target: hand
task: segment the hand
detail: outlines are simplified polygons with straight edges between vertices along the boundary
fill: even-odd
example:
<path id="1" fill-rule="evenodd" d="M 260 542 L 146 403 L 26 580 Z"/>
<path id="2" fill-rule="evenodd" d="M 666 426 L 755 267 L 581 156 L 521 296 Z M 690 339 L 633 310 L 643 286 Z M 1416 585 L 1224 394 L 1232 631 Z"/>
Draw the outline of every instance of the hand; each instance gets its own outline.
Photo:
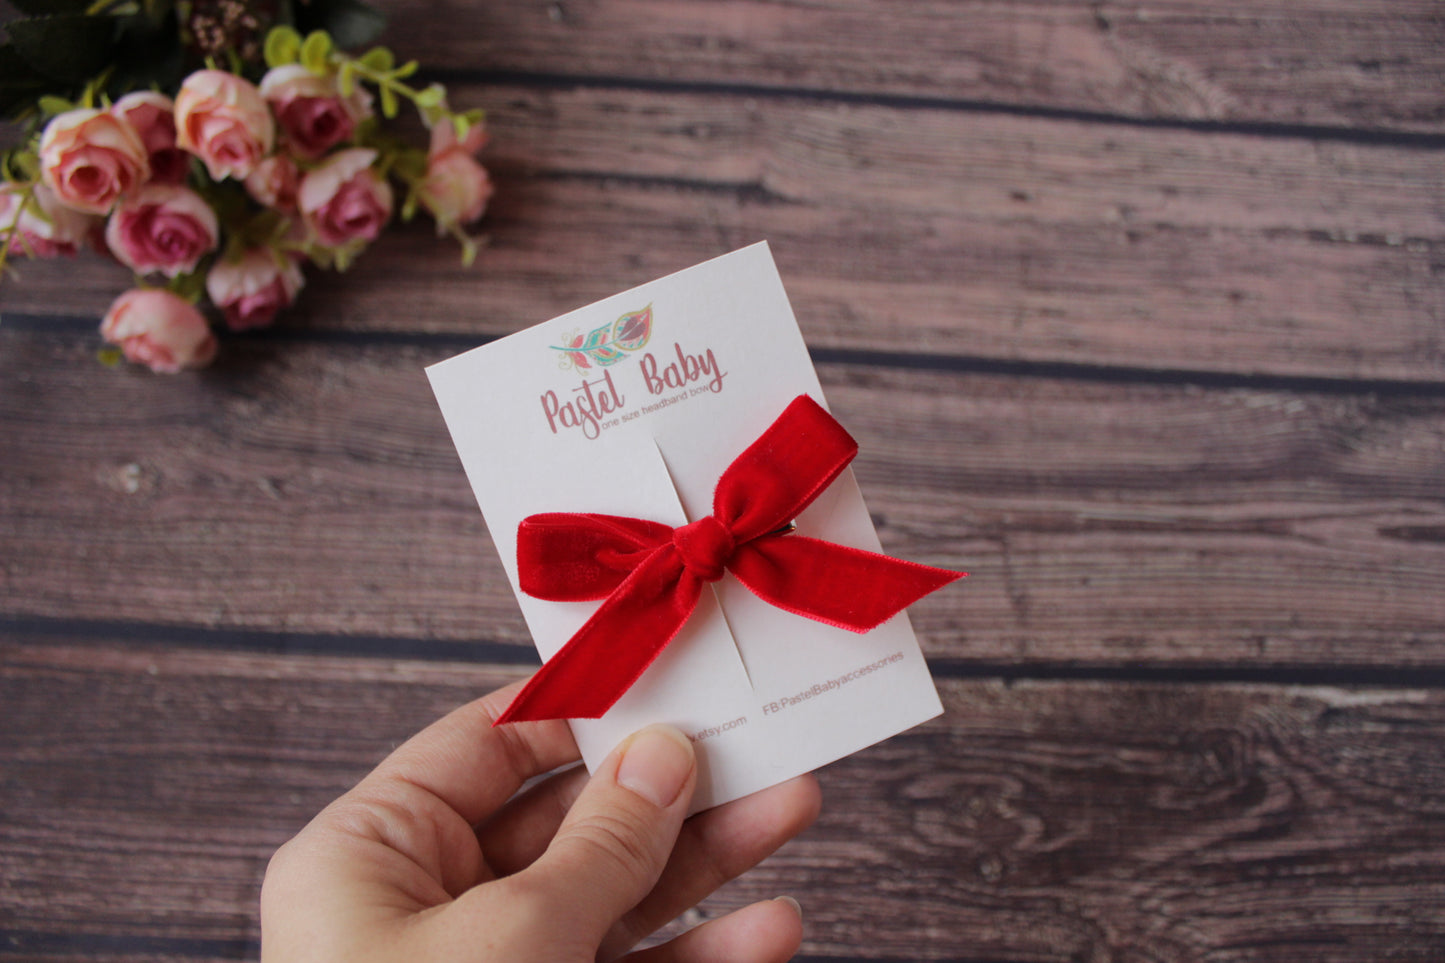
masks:
<path id="1" fill-rule="evenodd" d="M 560 720 L 491 728 L 491 722 L 514 696 L 518 683 L 457 710 L 411 739 L 277 851 L 268 868 L 261 896 L 262 963 L 442 963 L 513 963 L 609 960 L 621 957 L 648 935 L 763 858 L 810 824 L 820 807 L 817 782 L 807 775 L 685 820 L 697 775 L 692 746 L 680 732 L 661 726 L 646 728 L 613 751 L 590 779 L 580 766 L 549 777 L 517 796 L 523 782 L 580 758 L 568 726 Z M 791 900 L 772 900 L 745 907 L 658 946 L 625 956 L 634 963 L 768 963 L 790 959 L 801 941 L 801 915 Z"/>

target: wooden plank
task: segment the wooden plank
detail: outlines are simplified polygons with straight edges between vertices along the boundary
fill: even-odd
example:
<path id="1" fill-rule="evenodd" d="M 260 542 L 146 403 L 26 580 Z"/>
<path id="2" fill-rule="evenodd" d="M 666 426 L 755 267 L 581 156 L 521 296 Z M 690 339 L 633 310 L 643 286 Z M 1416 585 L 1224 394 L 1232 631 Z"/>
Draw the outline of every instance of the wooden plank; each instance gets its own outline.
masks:
<path id="1" fill-rule="evenodd" d="M 708 917 L 753 899 L 791 892 L 806 906 L 808 956 L 889 960 L 1118 959 L 1337 961 L 1384 958 L 1425 960 L 1445 937 L 1445 770 L 1437 748 L 1445 734 L 1445 697 L 1438 691 L 1061 682 L 1020 684 L 951 680 L 942 684 L 944 717 L 824 770 L 825 812 L 814 830 L 703 907 Z M 0 772 L 0 860 L 6 933 L 22 956 L 51 933 L 105 940 L 87 959 L 123 959 L 125 947 L 151 947 L 150 959 L 203 957 L 207 948 L 247 945 L 256 939 L 255 894 L 268 852 L 397 743 L 432 717 L 516 675 L 512 670 L 363 659 L 259 657 L 110 644 L 0 645 Z"/>
<path id="2" fill-rule="evenodd" d="M 1213 3 L 1205 10 L 1187 0 L 1148 3 L 950 2 L 826 0 L 804 4 L 747 0 L 566 0 L 554 3 L 441 4 L 420 0 L 391 0 L 388 43 L 434 67 L 693 84 L 743 85 L 1068 110 L 1143 118 L 1239 121 L 1439 132 L 1445 124 L 1438 88 L 1445 62 L 1445 29 L 1431 0 L 1351 3 L 1329 0 Z"/>
<path id="3" fill-rule="evenodd" d="M 256 942 L 255 899 L 269 855 L 328 801 L 346 790 L 402 738 L 454 707 L 518 676 L 517 671 L 453 665 L 444 668 L 387 662 L 199 656 L 155 647 L 134 652 L 98 647 L 5 648 L 0 673 L 3 703 L 0 873 L 0 925 L 20 947 L 80 946 L 88 959 L 107 959 L 107 952 L 189 956 L 196 951 Z"/>
<path id="4" fill-rule="evenodd" d="M 809 343 L 817 347 L 919 351 L 1005 359 L 1314 376 L 1442 380 L 1445 376 L 1445 289 L 1438 277 L 1445 236 L 1445 168 L 1436 152 L 1395 147 L 1150 129 L 1011 117 L 789 102 L 749 107 L 736 97 L 621 91 L 543 91 L 500 86 L 459 90 L 457 102 L 493 104 L 490 161 L 498 171 L 499 192 L 484 227 L 492 241 L 471 271 L 460 267 L 454 244 L 432 238 L 422 225 L 393 231 L 347 276 L 315 274 L 288 328 L 504 333 L 757 240 L 770 239 Z M 3 293 L 7 311 L 98 315 L 128 283 L 124 270 L 90 259 L 30 264 Z"/>
<path id="5" fill-rule="evenodd" d="M 929 655 L 1014 665 L 1288 667 L 1445 666 L 1445 399 L 1435 396 L 1385 397 L 1102 383 L 826 364 L 820 370 L 831 405 L 863 445 L 856 471 L 888 552 L 970 571 L 970 580 L 914 606 L 914 621 Z M 72 339 L 0 329 L 0 422 L 8 426 L 0 494 L 0 614 L 13 618 L 113 620 L 219 630 L 216 645 L 287 644 L 226 636 L 233 631 L 318 633 L 307 645 L 330 645 L 338 632 L 435 646 L 484 639 L 528 649 L 527 635 L 420 369 L 450 352 L 437 348 L 244 341 L 210 374 L 172 378 L 98 368 Z"/>

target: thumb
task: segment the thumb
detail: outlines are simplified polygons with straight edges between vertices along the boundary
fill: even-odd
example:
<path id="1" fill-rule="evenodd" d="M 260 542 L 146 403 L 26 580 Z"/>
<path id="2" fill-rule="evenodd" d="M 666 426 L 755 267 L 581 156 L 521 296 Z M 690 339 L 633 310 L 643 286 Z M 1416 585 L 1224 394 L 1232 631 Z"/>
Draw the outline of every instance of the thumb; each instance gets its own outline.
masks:
<path id="1" fill-rule="evenodd" d="M 654 887 L 670 855 L 693 794 L 697 772 L 693 746 L 679 730 L 656 724 L 633 735 L 609 755 L 580 794 L 545 853 L 522 873 L 546 907 L 545 915 L 555 922 L 566 920 L 569 938 L 588 940 L 591 954 L 608 930 Z"/>

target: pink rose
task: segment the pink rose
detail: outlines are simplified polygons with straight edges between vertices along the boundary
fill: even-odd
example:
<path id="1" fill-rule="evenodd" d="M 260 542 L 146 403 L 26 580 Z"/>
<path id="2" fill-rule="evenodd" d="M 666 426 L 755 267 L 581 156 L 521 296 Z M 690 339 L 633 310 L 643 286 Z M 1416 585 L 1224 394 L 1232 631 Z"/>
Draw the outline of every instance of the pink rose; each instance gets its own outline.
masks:
<path id="1" fill-rule="evenodd" d="M 207 292 L 213 303 L 222 309 L 229 327 L 235 331 L 269 325 L 279 310 L 290 305 L 304 282 L 300 268 L 290 257 L 268 248 L 256 248 L 246 252 L 239 261 L 220 260 L 210 269 L 206 284 Z"/>
<path id="2" fill-rule="evenodd" d="M 264 206 L 288 214 L 295 214 L 300 177 L 300 173 L 294 161 L 287 155 L 277 154 L 262 161 L 245 179 L 245 187 L 250 196 Z"/>
<path id="3" fill-rule="evenodd" d="M 299 208 L 312 236 L 325 247 L 339 247 L 350 243 L 374 240 L 390 218 L 393 200 L 391 187 L 371 167 L 377 153 L 369 149 L 354 148 L 337 152 L 303 177 L 298 194 Z"/>
<path id="4" fill-rule="evenodd" d="M 351 97 L 342 97 L 333 77 L 317 76 L 299 63 L 272 68 L 262 79 L 260 92 L 271 107 L 279 124 L 285 144 L 296 156 L 310 160 L 317 160 L 333 147 L 351 138 L 359 121 L 370 115 L 369 96 L 359 84 Z"/>
<path id="5" fill-rule="evenodd" d="M 214 181 L 231 176 L 243 180 L 271 150 L 275 139 L 275 125 L 267 106 L 256 87 L 241 77 L 219 70 L 201 70 L 190 75 L 183 83 L 175 102 L 175 118 L 178 146 L 202 159 Z"/>
<path id="6" fill-rule="evenodd" d="M 151 370 L 162 373 L 175 373 L 185 368 L 201 368 L 213 359 L 217 347 L 216 340 L 204 318 L 193 305 L 169 291 L 158 289 L 134 289 L 123 294 L 111 305 L 102 322 L 101 333 L 106 341 L 119 345 L 128 360 L 147 365 Z"/>
<path id="7" fill-rule="evenodd" d="M 173 102 L 168 96 L 152 91 L 137 91 L 124 96 L 113 105 L 110 112 L 130 125 L 140 137 L 147 151 L 152 182 L 179 184 L 186 180 L 189 170 L 189 156 L 178 147 Z"/>
<path id="8" fill-rule="evenodd" d="M 175 185 L 151 184 L 117 206 L 107 225 L 106 242 L 112 254 L 134 271 L 141 274 L 158 271 L 170 277 L 193 271 L 202 257 L 217 246 L 219 229 L 216 215 L 201 197 L 190 189 Z"/>
<path id="9" fill-rule="evenodd" d="M 63 206 L 51 189 L 39 182 L 29 188 L 31 195 L 27 201 L 24 185 L 6 183 L 0 186 L 0 232 L 9 236 L 9 253 L 17 255 L 29 255 L 42 258 L 74 254 L 87 239 L 98 218 Z"/>
<path id="10" fill-rule="evenodd" d="M 47 124 L 41 138 L 40 155 L 42 178 L 62 203 L 77 210 L 100 214 L 108 212 L 118 199 L 147 180 L 150 172 L 145 146 L 140 137 L 130 126 L 109 113 L 91 109 L 78 109 L 58 115 Z"/>
<path id="11" fill-rule="evenodd" d="M 419 200 L 435 217 L 439 234 L 479 218 L 484 211 L 493 189 L 486 170 L 467 152 L 460 148 L 452 148 L 429 157 L 426 176 L 418 190 Z"/>

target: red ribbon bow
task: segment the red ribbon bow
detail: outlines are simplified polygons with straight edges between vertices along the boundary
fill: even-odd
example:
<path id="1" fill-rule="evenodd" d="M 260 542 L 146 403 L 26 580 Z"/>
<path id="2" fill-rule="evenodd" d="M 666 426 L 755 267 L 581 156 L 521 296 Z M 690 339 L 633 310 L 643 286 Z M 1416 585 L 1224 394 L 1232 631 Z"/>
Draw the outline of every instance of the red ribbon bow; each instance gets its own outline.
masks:
<path id="1" fill-rule="evenodd" d="M 758 597 L 784 610 L 859 633 L 871 630 L 916 600 L 963 575 L 791 533 L 791 520 L 831 484 L 856 455 L 857 445 L 837 421 L 806 395 L 796 398 L 775 422 L 724 471 L 714 492 L 713 515 L 677 528 L 632 517 L 585 513 L 532 514 L 519 524 L 517 552 L 521 589 L 531 596 L 554 601 L 605 600 L 593 615 L 532 679 L 495 723 L 560 718 L 599 718 L 626 692 L 676 635 L 693 611 L 705 585 L 729 571 Z"/>

